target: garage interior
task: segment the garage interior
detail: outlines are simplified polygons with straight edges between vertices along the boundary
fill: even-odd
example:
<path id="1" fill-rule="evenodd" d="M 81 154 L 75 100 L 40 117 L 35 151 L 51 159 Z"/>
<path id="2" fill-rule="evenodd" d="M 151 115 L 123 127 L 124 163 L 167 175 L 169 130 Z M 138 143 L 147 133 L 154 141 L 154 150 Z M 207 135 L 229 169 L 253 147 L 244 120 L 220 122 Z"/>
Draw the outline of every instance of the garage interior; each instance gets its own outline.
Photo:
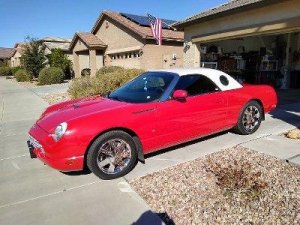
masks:
<path id="1" fill-rule="evenodd" d="M 291 33 L 285 33 L 250 36 L 221 40 L 205 43 L 201 43 L 200 48 L 201 61 L 200 66 L 202 67 L 219 69 L 233 76 L 240 81 L 243 82 L 255 84 L 268 84 L 278 89 L 284 89 L 291 88 L 300 89 L 300 32 L 293 32 Z"/>

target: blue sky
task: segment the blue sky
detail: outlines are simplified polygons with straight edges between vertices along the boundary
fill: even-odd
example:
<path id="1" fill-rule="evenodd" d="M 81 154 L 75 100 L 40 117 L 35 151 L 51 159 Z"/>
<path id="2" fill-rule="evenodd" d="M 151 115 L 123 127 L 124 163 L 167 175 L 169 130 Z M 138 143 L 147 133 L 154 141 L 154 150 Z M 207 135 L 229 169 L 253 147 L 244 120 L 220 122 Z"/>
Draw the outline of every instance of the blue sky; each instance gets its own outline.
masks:
<path id="1" fill-rule="evenodd" d="M 0 0 L 0 47 L 13 47 L 16 42 L 22 42 L 27 35 L 37 38 L 48 36 L 55 36 L 72 38 L 75 32 L 82 31 L 90 31 L 97 18 L 102 10 L 110 10 L 135 14 L 142 15 L 149 13 L 157 17 L 177 20 L 181 20 L 194 14 L 221 4 L 228 0 L 150 0 L 61 0 Z"/>

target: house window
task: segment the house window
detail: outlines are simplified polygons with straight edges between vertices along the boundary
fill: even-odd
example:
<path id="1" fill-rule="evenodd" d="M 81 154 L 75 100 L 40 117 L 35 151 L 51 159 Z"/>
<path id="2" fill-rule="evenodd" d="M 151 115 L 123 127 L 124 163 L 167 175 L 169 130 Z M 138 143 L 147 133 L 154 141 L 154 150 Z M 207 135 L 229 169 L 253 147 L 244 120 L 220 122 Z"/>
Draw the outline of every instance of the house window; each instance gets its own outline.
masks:
<path id="1" fill-rule="evenodd" d="M 137 51 L 133 53 L 133 57 L 135 58 L 139 58 L 140 56 L 139 52 Z"/>
<path id="2" fill-rule="evenodd" d="M 139 58 L 140 56 L 140 55 L 139 51 L 134 51 L 136 52 L 121 53 L 115 54 L 111 54 L 110 56 L 112 60 L 125 59 Z"/>

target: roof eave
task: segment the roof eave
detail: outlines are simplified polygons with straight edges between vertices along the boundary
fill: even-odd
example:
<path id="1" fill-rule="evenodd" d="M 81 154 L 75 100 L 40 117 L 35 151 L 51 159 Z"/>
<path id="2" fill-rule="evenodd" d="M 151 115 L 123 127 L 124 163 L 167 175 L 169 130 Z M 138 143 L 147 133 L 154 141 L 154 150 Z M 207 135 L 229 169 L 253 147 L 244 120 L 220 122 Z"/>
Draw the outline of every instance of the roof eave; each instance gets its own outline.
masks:
<path id="1" fill-rule="evenodd" d="M 76 32 L 70 44 L 70 46 L 68 50 L 69 51 L 73 51 L 73 49 L 75 45 L 75 44 L 79 38 L 80 38 L 81 41 L 90 49 L 94 49 L 103 48 L 103 49 L 107 48 L 107 45 L 90 45 L 85 42 L 82 38 L 79 37 L 81 36 L 77 34 L 80 32 Z"/>
<path id="2" fill-rule="evenodd" d="M 96 31 L 99 26 L 104 18 L 106 16 L 113 20 L 114 21 L 130 30 L 140 36 L 141 38 L 146 39 L 147 39 L 147 36 L 143 34 L 137 30 L 131 27 L 125 26 L 119 21 L 116 19 L 112 17 L 108 14 L 107 15 L 106 11 L 105 12 L 104 10 L 98 18 L 96 22 L 91 31 L 92 34 L 95 34 Z"/>
<path id="3" fill-rule="evenodd" d="M 242 6 L 228 10 L 213 14 L 203 17 L 193 19 L 176 23 L 171 25 L 178 29 L 184 29 L 184 27 L 190 26 L 196 24 L 200 22 L 204 22 L 212 20 L 218 18 L 233 14 L 234 13 L 238 13 L 243 12 L 250 9 L 254 9 L 258 7 L 266 6 L 277 2 L 284 1 L 288 1 L 286 0 L 271 0 L 267 1 L 263 1 L 257 2 L 250 4 Z"/>

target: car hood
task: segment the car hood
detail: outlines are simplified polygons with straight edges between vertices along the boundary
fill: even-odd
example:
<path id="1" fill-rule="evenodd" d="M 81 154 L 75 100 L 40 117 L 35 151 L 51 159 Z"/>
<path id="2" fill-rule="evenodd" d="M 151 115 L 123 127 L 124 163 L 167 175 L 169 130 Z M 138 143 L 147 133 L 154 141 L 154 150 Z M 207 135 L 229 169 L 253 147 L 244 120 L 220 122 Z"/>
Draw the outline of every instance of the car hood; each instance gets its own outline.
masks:
<path id="1" fill-rule="evenodd" d="M 48 107 L 37 122 L 38 125 L 47 132 L 51 133 L 55 130 L 56 126 L 63 122 L 67 122 L 80 117 L 87 116 L 92 114 L 99 113 L 123 107 L 129 103 L 112 100 L 98 96 L 95 97 L 92 97 L 73 100 L 68 101 L 53 105 Z"/>

